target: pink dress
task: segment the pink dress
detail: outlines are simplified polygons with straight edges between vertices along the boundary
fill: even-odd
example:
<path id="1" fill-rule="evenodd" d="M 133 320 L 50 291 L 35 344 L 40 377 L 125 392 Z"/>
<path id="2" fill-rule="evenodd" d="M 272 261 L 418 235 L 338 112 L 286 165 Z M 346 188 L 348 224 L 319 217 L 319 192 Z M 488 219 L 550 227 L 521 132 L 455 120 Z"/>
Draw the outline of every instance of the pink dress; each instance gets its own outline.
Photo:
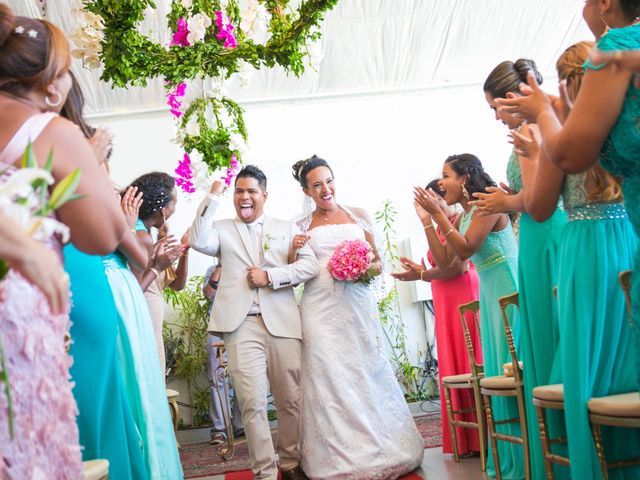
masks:
<path id="1" fill-rule="evenodd" d="M 0 479 L 40 480 L 59 479 L 83 479 L 83 472 L 76 419 L 77 409 L 68 372 L 73 359 L 65 352 L 65 334 L 69 332 L 70 323 L 68 315 L 52 315 L 44 295 L 16 272 L 12 271 L 0 282 L 0 340 L 5 353 L 11 392 L 14 429 L 14 437 L 10 438 L 8 413 L 4 385 L 0 385 Z M 36 139 L 53 115 L 43 114 L 29 118 L 0 155 L 0 185 L 15 170 L 14 163 L 26 146 L 28 138 Z M 53 236 L 45 243 L 61 256 L 61 242 Z"/>
<path id="2" fill-rule="evenodd" d="M 474 265 L 469 262 L 469 270 L 461 275 L 447 280 L 431 280 L 431 287 L 433 298 L 438 365 L 440 379 L 447 376 L 469 373 L 470 367 L 461 320 L 458 310 L 459 305 L 479 299 L 479 280 Z M 459 454 L 463 455 L 469 452 L 480 450 L 479 443 L 478 431 L 473 429 L 457 428 L 456 433 Z M 443 453 L 453 453 L 451 437 L 447 420 L 446 405 L 443 388 L 440 381 Z M 473 407 L 474 402 L 471 390 L 456 389 L 450 391 L 454 410 Z M 482 363 L 482 354 L 475 322 L 470 315 L 465 317 L 474 345 L 477 362 Z M 455 419 L 463 419 L 467 421 L 476 421 L 476 415 L 471 413 L 461 415 L 457 415 Z M 427 257 L 431 265 L 436 266 L 430 251 Z M 439 240 L 444 241 L 442 234 L 438 229 Z M 452 217 L 451 222 L 456 220 Z"/>

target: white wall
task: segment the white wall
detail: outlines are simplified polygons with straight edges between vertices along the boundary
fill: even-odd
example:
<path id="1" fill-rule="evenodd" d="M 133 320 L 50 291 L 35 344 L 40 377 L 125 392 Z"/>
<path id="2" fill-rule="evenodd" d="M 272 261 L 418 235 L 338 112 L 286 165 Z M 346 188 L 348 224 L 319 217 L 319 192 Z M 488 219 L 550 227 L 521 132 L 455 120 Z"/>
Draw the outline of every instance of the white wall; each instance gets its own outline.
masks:
<path id="1" fill-rule="evenodd" d="M 480 85 L 453 88 L 428 90 L 404 94 L 341 98 L 293 103 L 261 104 L 245 105 L 251 150 L 245 157 L 246 162 L 258 164 L 268 176 L 270 195 L 266 206 L 270 214 L 290 219 L 301 211 L 302 193 L 289 172 L 293 163 L 314 153 L 328 160 L 335 171 L 338 200 L 344 204 L 364 207 L 372 212 L 378 209 L 384 199 L 391 199 L 399 213 L 396 230 L 399 240 L 422 233 L 412 206 L 412 186 L 424 184 L 439 174 L 444 159 L 450 154 L 468 152 L 477 154 L 495 180 L 502 180 L 510 148 L 505 127 L 493 119 L 493 114 L 485 102 Z M 177 146 L 169 141 L 174 135 L 172 119 L 165 111 L 148 114 L 93 119 L 93 124 L 107 124 L 115 134 L 115 149 L 111 164 L 113 179 L 123 187 L 138 175 L 153 170 L 161 170 L 172 173 L 181 155 Z M 425 337 L 421 310 L 411 303 L 408 288 L 401 286 L 403 317 L 409 333 L 409 345 L 414 351 L 424 347 Z M 180 196 L 176 213 L 169 222 L 173 231 L 179 235 L 188 227 L 203 193 Z M 203 274 L 209 263 L 208 258 L 193 251 L 190 260 L 190 274 Z M 229 195 L 220 212 L 220 218 L 234 214 Z"/>

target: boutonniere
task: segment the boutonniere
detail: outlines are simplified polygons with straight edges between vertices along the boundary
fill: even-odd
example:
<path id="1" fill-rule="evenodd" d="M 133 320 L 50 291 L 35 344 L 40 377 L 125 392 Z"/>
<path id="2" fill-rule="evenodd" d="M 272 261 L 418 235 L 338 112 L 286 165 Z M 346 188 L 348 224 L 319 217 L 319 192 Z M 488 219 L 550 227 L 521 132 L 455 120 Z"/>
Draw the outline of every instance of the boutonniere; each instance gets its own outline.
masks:
<path id="1" fill-rule="evenodd" d="M 270 246 L 270 242 L 275 238 L 270 232 L 266 232 L 263 236 L 263 251 L 266 252 L 269 250 Z"/>

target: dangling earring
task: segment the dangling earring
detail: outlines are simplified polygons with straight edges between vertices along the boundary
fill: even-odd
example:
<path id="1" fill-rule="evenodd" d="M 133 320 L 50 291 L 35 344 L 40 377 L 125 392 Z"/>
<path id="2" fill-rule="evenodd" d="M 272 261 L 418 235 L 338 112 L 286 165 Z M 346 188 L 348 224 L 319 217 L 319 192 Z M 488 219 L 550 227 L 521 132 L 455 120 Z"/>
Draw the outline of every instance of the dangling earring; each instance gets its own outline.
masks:
<path id="1" fill-rule="evenodd" d="M 52 107 L 50 108 L 55 108 L 61 105 L 62 101 L 62 95 L 58 92 L 54 92 L 55 97 L 56 95 L 56 100 L 54 101 L 50 100 L 49 96 L 45 96 L 44 100 L 47 106 Z"/>
<path id="2" fill-rule="evenodd" d="M 466 188 L 465 184 L 462 184 L 462 193 L 465 199 L 468 200 L 469 200 L 470 197 L 467 189 Z"/>
<path id="3" fill-rule="evenodd" d="M 607 22 L 604 17 L 604 14 L 602 13 L 600 14 L 601 20 L 602 22 L 605 26 L 604 30 L 600 37 L 600 38 L 604 36 L 609 32 L 610 28 Z"/>

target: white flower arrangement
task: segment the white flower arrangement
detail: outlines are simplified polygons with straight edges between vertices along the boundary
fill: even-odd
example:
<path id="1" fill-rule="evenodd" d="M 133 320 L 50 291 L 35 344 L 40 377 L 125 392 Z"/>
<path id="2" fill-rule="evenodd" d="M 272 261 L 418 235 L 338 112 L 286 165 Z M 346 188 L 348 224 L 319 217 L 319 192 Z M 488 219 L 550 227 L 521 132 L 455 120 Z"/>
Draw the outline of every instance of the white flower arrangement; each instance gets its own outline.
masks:
<path id="1" fill-rule="evenodd" d="M 102 50 L 102 42 L 104 38 L 104 29 L 105 27 L 103 18 L 99 15 L 78 8 L 76 11 L 80 25 L 70 36 L 71 39 L 77 47 L 71 51 L 71 55 L 75 58 L 81 59 L 84 67 L 91 69 L 96 69 L 100 67 L 100 60 L 99 56 Z"/>
<path id="2" fill-rule="evenodd" d="M 210 17 L 202 13 L 198 13 L 188 18 L 187 23 L 188 28 L 189 32 L 187 36 L 187 40 L 192 44 L 204 41 L 207 30 L 212 25 L 212 21 Z"/>

